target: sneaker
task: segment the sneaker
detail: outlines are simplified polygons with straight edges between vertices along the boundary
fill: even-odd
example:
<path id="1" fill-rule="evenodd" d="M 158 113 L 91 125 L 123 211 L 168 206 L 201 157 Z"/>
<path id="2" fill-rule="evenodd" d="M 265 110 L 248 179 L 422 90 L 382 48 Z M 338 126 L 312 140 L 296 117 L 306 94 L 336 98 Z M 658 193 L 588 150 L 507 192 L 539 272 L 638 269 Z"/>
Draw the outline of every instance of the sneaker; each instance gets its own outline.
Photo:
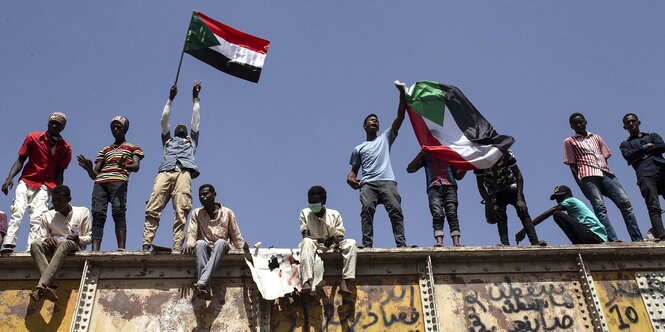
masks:
<path id="1" fill-rule="evenodd" d="M 509 246 L 509 244 L 499 243 L 495 246 L 500 247 L 505 247 Z"/>
<path id="2" fill-rule="evenodd" d="M 194 286 L 194 291 L 196 296 L 202 299 L 207 300 L 211 300 L 212 296 L 211 292 L 207 289 L 205 285 L 199 283 L 195 283 Z"/>
<path id="3" fill-rule="evenodd" d="M 439 247 L 443 247 L 443 244 L 441 243 L 437 243 L 432 247 L 438 248 Z"/>
<path id="4" fill-rule="evenodd" d="M 30 297 L 35 301 L 40 301 L 42 297 L 42 294 L 43 288 L 39 287 L 37 287 L 34 291 L 30 293 Z"/>
<path id="5" fill-rule="evenodd" d="M 2 255 L 8 254 L 12 254 L 14 251 L 15 246 L 13 245 L 3 245 L 5 246 L 1 249 L 0 250 L 0 254 L 4 254 Z"/>
<path id="6" fill-rule="evenodd" d="M 540 246 L 542 247 L 547 246 L 547 242 L 543 240 L 541 240 L 539 241 L 530 245 L 535 246 Z"/>

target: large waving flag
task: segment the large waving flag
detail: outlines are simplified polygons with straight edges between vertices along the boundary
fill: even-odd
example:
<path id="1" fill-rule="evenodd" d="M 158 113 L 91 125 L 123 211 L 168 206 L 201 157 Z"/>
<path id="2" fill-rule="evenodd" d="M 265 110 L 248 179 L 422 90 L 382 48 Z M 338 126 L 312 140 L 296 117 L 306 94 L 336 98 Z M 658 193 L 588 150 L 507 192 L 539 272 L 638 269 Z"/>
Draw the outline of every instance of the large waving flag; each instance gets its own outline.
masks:
<path id="1" fill-rule="evenodd" d="M 422 149 L 429 152 L 436 158 L 447 162 L 458 169 L 470 170 L 491 168 L 515 141 L 511 136 L 499 135 L 492 126 L 478 111 L 462 92 L 455 86 L 426 81 L 419 81 L 409 88 L 407 95 L 407 111 L 418 141 Z"/>
<path id="2" fill-rule="evenodd" d="M 214 20 L 195 10 L 192 16 L 184 49 L 185 52 L 225 73 L 253 82 L 257 83 L 270 45 L 269 41 L 244 33 Z"/>

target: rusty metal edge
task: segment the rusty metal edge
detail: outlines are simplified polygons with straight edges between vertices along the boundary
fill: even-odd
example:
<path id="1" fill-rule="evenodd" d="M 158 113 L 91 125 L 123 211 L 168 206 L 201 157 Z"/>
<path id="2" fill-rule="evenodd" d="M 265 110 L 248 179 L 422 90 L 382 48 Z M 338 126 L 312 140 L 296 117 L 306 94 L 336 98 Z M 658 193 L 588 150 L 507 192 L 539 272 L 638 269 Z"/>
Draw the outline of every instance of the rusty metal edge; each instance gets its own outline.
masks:
<path id="1" fill-rule="evenodd" d="M 591 272 L 587 270 L 581 253 L 578 253 L 577 258 L 578 269 L 584 294 L 584 298 L 588 307 L 592 322 L 595 331 L 609 332 L 609 328 L 600 304 L 600 300 L 597 294 Z"/>
<path id="2" fill-rule="evenodd" d="M 81 332 L 88 331 L 90 326 L 90 320 L 92 313 L 100 270 L 99 266 L 94 266 L 86 259 L 84 266 L 79 288 L 76 306 L 70 327 L 70 332 Z"/>
<path id="3" fill-rule="evenodd" d="M 652 329 L 655 331 L 663 331 L 665 328 L 665 324 L 661 323 L 665 319 L 665 315 L 657 313 L 654 308 L 660 305 L 665 305 L 662 301 L 658 301 L 654 295 L 648 294 L 651 289 L 647 286 L 647 281 L 650 277 L 649 274 L 651 274 L 653 278 L 657 278 L 656 274 L 659 274 L 660 278 L 658 279 L 663 279 L 663 271 L 652 271 L 648 272 L 639 272 L 634 275 L 637 282 L 641 297 L 645 305 L 648 314 Z"/>

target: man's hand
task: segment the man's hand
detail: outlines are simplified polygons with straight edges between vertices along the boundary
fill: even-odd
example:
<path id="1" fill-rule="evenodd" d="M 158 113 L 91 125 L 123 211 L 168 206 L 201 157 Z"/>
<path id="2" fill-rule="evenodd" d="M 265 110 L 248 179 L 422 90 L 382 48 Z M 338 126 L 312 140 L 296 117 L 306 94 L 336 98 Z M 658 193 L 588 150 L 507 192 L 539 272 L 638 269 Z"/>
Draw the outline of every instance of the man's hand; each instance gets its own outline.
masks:
<path id="1" fill-rule="evenodd" d="M 522 216 L 526 215 L 528 213 L 528 209 L 524 199 L 517 199 L 516 202 L 516 208 L 519 214 Z"/>
<path id="2" fill-rule="evenodd" d="M 201 89 L 201 82 L 199 81 L 195 81 L 193 88 L 192 95 L 193 99 L 195 99 L 199 98 L 198 96 Z"/>
<path id="3" fill-rule="evenodd" d="M 88 159 L 84 156 L 83 155 L 79 155 L 78 154 L 77 159 L 79 166 L 80 166 L 87 171 L 92 171 L 93 169 L 92 161 Z"/>
<path id="4" fill-rule="evenodd" d="M 13 181 L 11 178 L 7 178 L 5 182 L 3 183 L 2 188 L 2 192 L 6 195 L 8 195 L 9 190 L 11 190 L 13 186 Z"/>
<path id="5" fill-rule="evenodd" d="M 71 234 L 67 236 L 66 239 L 76 242 L 78 245 L 80 241 L 79 234 Z"/>
<path id="6" fill-rule="evenodd" d="M 183 249 L 183 253 L 186 254 L 190 254 L 194 253 L 195 247 L 187 247 Z"/>
<path id="7" fill-rule="evenodd" d="M 406 92 L 406 88 L 405 83 L 404 83 L 399 80 L 394 81 L 394 83 L 400 94 L 405 94 Z"/>
<path id="8" fill-rule="evenodd" d="M 177 86 L 174 84 L 170 89 L 169 96 L 169 100 L 173 101 L 177 94 Z"/>
<path id="9" fill-rule="evenodd" d="M 489 202 L 485 202 L 485 214 L 488 219 L 494 221 L 494 222 L 498 221 L 498 214 L 496 210 L 496 206 L 493 204 Z"/>
<path id="10" fill-rule="evenodd" d="M 347 182 L 350 186 L 352 188 L 355 190 L 359 189 L 361 186 L 362 182 L 356 178 L 347 178 Z"/>
<path id="11" fill-rule="evenodd" d="M 527 230 L 523 229 L 522 230 L 518 232 L 515 236 L 515 240 L 518 245 L 526 236 L 526 231 Z"/>
<path id="12" fill-rule="evenodd" d="M 118 168 L 123 169 L 121 170 L 126 170 L 126 165 L 127 163 L 126 156 L 123 155 L 118 163 Z"/>
<path id="13" fill-rule="evenodd" d="M 344 240 L 344 236 L 343 235 L 339 235 L 334 237 L 334 241 L 337 245 L 338 244 L 342 241 Z"/>
<path id="14" fill-rule="evenodd" d="M 334 242 L 334 238 L 331 236 L 325 238 L 323 243 L 325 247 L 329 248 L 330 247 L 331 247 Z"/>
<path id="15" fill-rule="evenodd" d="M 57 240 L 53 237 L 47 237 L 44 241 L 48 246 L 53 248 L 57 247 Z"/>

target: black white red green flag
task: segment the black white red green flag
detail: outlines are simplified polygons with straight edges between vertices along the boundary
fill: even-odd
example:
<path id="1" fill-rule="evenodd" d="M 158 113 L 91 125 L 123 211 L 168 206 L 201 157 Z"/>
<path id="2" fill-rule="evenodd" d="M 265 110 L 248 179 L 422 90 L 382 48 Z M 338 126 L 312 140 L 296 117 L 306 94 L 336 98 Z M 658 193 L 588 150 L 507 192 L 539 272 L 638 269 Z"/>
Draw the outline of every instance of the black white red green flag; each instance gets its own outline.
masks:
<path id="1" fill-rule="evenodd" d="M 444 161 L 459 169 L 471 170 L 491 168 L 510 147 L 514 142 L 513 137 L 498 134 L 493 127 L 478 111 L 460 90 L 454 86 L 428 81 L 419 81 L 409 88 L 407 94 L 407 111 L 418 141 L 422 149 L 431 153 L 433 157 Z"/>
<path id="2" fill-rule="evenodd" d="M 184 49 L 185 52 L 225 73 L 253 82 L 258 82 L 270 44 L 269 41 L 244 33 L 214 20 L 195 10 L 192 16 L 188 31 Z"/>

